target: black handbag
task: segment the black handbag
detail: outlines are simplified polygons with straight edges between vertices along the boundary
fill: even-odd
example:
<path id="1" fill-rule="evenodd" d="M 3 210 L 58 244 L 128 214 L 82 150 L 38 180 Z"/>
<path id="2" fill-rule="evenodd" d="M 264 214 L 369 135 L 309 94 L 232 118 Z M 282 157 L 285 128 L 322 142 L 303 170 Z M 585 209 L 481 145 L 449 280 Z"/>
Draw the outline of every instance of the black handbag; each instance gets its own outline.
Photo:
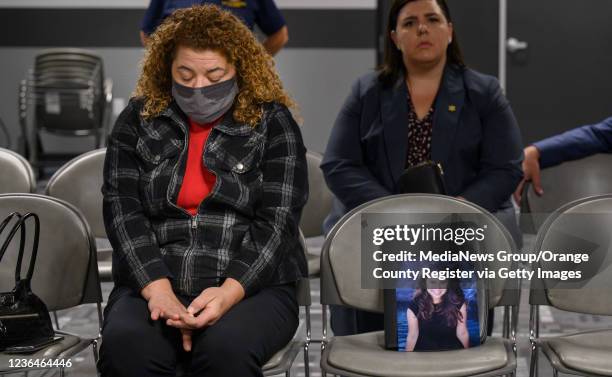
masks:
<path id="1" fill-rule="evenodd" d="M 410 167 L 405 170 L 400 177 L 398 184 L 400 193 L 425 193 L 446 195 L 446 190 L 444 182 L 443 171 L 440 164 L 432 161 L 427 161 Z"/>
<path id="2" fill-rule="evenodd" d="M 10 230 L 0 250 L 0 262 L 15 234 L 20 230 L 20 238 L 19 251 L 15 273 L 15 286 L 12 291 L 0 293 L 0 351 L 12 346 L 26 344 L 31 341 L 37 341 L 54 338 L 54 332 L 48 310 L 43 301 L 31 291 L 31 281 L 34 269 L 38 248 L 40 228 L 40 221 L 37 215 L 33 213 L 28 213 L 22 216 L 18 213 L 11 213 L 0 225 L 0 236 L 14 217 L 17 221 Z M 31 217 L 34 221 L 34 236 L 32 246 L 32 252 L 26 278 L 21 278 L 21 268 L 26 242 L 26 221 Z"/>

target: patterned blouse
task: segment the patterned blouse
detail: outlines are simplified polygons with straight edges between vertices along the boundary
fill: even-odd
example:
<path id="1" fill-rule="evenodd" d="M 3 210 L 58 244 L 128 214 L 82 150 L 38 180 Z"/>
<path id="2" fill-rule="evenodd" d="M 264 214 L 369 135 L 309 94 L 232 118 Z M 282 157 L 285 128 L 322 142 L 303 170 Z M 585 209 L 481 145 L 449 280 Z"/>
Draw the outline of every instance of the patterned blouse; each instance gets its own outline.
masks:
<path id="1" fill-rule="evenodd" d="M 408 96 L 409 112 L 408 120 L 409 124 L 408 131 L 408 143 L 407 162 L 406 167 L 411 167 L 426 161 L 431 160 L 431 146 L 433 122 L 433 114 L 434 110 L 433 105 L 423 119 L 419 120 L 411 100 Z"/>

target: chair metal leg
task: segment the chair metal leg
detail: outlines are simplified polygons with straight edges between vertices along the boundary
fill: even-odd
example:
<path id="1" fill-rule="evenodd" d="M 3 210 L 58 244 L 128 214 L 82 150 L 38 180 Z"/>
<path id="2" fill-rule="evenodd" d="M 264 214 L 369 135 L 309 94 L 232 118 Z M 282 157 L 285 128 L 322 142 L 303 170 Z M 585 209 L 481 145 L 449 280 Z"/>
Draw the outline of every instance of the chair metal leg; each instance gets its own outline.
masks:
<path id="1" fill-rule="evenodd" d="M 503 317 L 502 336 L 505 338 L 509 338 L 510 334 L 510 306 L 504 306 L 503 309 Z"/>
<path id="2" fill-rule="evenodd" d="M 327 340 L 327 305 L 322 305 L 322 330 L 321 349 L 321 353 L 320 351 L 321 359 L 323 356 L 323 351 L 324 351 Z M 327 377 L 327 373 L 322 369 L 321 371 L 322 377 Z"/>
<path id="3" fill-rule="evenodd" d="M 321 347 L 321 351 L 322 353 L 325 348 L 326 344 L 328 340 L 327 337 L 327 325 L 328 327 L 327 321 L 328 323 L 327 316 L 327 305 L 322 305 L 322 330 Z"/>
<path id="4" fill-rule="evenodd" d="M 95 339 L 92 344 L 92 349 L 93 353 L 94 361 L 96 365 L 96 370 L 98 364 L 99 358 L 98 343 L 98 339 Z"/>
<path id="5" fill-rule="evenodd" d="M 53 313 L 54 320 L 57 331 L 58 330 L 60 329 L 57 313 L 56 311 L 51 312 Z"/>
<path id="6" fill-rule="evenodd" d="M 304 347 L 304 362 L 305 376 L 308 377 L 310 376 L 309 365 L 309 354 L 308 349 L 309 351 L 309 346 L 307 343 Z"/>
<path id="7" fill-rule="evenodd" d="M 312 336 L 311 331 L 311 318 L 310 307 L 308 306 L 306 308 L 305 306 L 305 311 L 306 331 L 306 342 L 308 345 L 311 341 Z"/>
<path id="8" fill-rule="evenodd" d="M 530 310 L 529 337 L 531 345 L 530 370 L 530 377 L 538 377 L 538 362 L 539 348 L 537 342 L 539 335 L 539 305 L 532 305 Z"/>
<path id="9" fill-rule="evenodd" d="M 538 375 L 538 348 L 536 344 L 533 344 L 531 349 L 530 366 L 530 371 L 529 376 L 532 377 L 537 377 Z"/>
<path id="10" fill-rule="evenodd" d="M 306 377 L 309 377 L 309 348 L 312 336 L 311 315 L 310 310 L 310 306 L 305 306 L 305 310 L 306 332 L 306 341 L 304 347 L 304 363 L 305 373 Z"/>

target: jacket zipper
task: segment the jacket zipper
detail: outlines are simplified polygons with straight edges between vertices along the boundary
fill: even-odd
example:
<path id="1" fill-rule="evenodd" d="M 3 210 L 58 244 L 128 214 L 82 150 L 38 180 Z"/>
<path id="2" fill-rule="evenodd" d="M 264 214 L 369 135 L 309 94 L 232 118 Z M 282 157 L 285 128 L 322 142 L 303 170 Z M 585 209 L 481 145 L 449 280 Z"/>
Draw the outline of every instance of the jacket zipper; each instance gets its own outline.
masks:
<path id="1" fill-rule="evenodd" d="M 191 233 L 191 241 L 189 246 L 185 252 L 185 255 L 181 267 L 181 271 L 186 271 L 189 264 L 193 269 L 193 252 L 197 236 L 198 216 L 200 208 L 205 201 L 212 196 L 217 187 L 218 181 L 217 175 L 214 171 L 210 170 L 215 176 L 215 183 L 209 194 L 206 196 L 198 206 L 196 215 L 192 215 L 183 208 L 175 204 L 170 197 L 170 190 L 166 190 L 166 198 L 170 205 L 178 209 L 190 217 Z M 184 139 L 183 150 L 182 150 L 177 163 L 174 167 L 171 183 L 169 186 L 174 193 L 178 175 L 178 167 L 182 161 L 185 153 L 188 149 L 189 136 L 189 128 L 180 120 L 172 116 L 171 119 L 178 123 L 184 133 Z M 182 286 L 187 292 L 191 292 L 191 281 L 185 276 L 181 276 L 179 279 L 181 282 L 180 286 Z M 204 146 L 203 157 L 205 152 L 210 141 L 210 133 Z"/>
<path id="2" fill-rule="evenodd" d="M 179 159 L 173 170 L 172 179 L 168 189 L 166 191 L 166 197 L 169 204 L 184 213 L 190 219 L 191 235 L 191 239 L 189 247 L 186 249 L 183 260 L 181 264 L 181 273 L 187 270 L 187 266 L 192 264 L 191 258 L 196 238 L 197 226 L 197 215 L 192 215 L 182 207 L 180 207 L 173 202 L 170 197 L 170 189 L 174 192 L 176 188 L 178 173 L 178 168 L 181 163 L 188 148 L 189 136 L 189 129 L 185 126 L 183 122 L 173 116 L 170 118 L 178 123 L 184 134 L 184 140 L 183 149 L 180 154 Z M 179 278 L 179 287 L 183 288 L 186 292 L 191 292 L 191 281 L 187 278 L 188 274 L 182 274 Z"/>

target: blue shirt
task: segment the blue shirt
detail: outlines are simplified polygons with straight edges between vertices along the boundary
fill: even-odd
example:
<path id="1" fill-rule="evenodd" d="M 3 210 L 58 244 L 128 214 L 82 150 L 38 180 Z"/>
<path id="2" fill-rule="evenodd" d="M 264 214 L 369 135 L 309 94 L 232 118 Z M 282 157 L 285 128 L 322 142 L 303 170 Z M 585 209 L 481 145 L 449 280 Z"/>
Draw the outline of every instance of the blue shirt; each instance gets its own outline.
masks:
<path id="1" fill-rule="evenodd" d="M 255 24 L 267 35 L 273 34 L 285 26 L 285 21 L 282 15 L 276 6 L 273 0 L 151 0 L 148 8 L 144 16 L 141 26 L 141 30 L 150 35 L 163 21 L 167 17 L 173 12 L 178 9 L 200 4 L 214 4 L 232 12 L 238 17 L 252 30 Z"/>
<path id="2" fill-rule="evenodd" d="M 584 126 L 570 130 L 561 134 L 550 137 L 533 144 L 540 151 L 540 164 L 541 168 L 547 168 L 567 161 L 579 159 L 598 153 L 612 153 L 612 116 L 598 123 Z"/>

